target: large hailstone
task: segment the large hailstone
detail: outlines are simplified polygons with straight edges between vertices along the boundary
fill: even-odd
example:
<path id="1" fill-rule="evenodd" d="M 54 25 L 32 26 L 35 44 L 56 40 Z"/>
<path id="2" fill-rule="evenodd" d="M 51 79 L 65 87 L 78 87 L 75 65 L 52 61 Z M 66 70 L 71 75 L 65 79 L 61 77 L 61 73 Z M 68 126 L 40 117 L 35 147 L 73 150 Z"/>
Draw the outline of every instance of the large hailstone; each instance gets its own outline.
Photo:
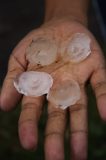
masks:
<path id="1" fill-rule="evenodd" d="M 32 41 L 32 42 L 28 48 L 27 47 L 26 53 L 26 57 L 29 62 L 35 64 L 43 66 L 49 65 L 55 62 L 57 58 L 57 46 L 54 40 L 46 38 L 45 38 L 40 37 L 36 39 Z"/>
<path id="2" fill-rule="evenodd" d="M 27 71 L 29 72 L 24 72 L 20 75 L 14 80 L 14 85 L 18 92 L 25 95 L 26 96 L 34 96 L 36 97 L 41 96 L 48 93 L 51 87 L 52 87 L 53 81 L 52 76 L 47 73 L 43 72 Z"/>
<path id="3" fill-rule="evenodd" d="M 65 109 L 70 106 L 75 104 L 80 98 L 81 93 L 79 85 L 75 80 L 71 79 L 72 80 L 67 80 L 57 84 L 56 87 L 50 89 L 50 91 L 47 96 L 48 101 L 52 102 L 52 103 L 58 107 L 62 108 L 60 109 Z"/>
<path id="4" fill-rule="evenodd" d="M 88 57 L 91 52 L 90 45 L 91 40 L 90 39 L 88 35 L 84 33 L 76 33 L 76 35 L 75 33 L 69 41 L 66 47 L 68 48 L 66 48 L 66 52 L 65 54 L 67 55 L 64 55 L 64 58 L 72 62 L 77 63 L 82 61 Z"/>

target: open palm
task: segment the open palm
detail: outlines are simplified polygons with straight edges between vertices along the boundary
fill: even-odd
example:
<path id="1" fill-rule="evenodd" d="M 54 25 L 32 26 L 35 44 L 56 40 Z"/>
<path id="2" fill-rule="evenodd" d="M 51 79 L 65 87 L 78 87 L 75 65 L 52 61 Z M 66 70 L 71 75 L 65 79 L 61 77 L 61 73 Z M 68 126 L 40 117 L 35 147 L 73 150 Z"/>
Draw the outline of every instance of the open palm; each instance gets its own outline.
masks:
<path id="1" fill-rule="evenodd" d="M 37 98 L 33 97 L 29 97 L 20 95 L 16 90 L 13 85 L 13 81 L 16 76 L 23 72 L 28 70 L 28 71 L 32 70 L 37 71 L 44 71 L 52 75 L 54 80 L 54 86 L 61 82 L 62 78 L 67 77 L 68 74 L 75 79 L 79 84 L 81 91 L 81 97 L 79 101 L 74 105 L 70 106 L 67 110 L 61 110 L 60 108 L 56 108 L 52 103 L 48 102 L 48 118 L 46 127 L 45 140 L 45 152 L 47 160 L 56 159 L 60 159 L 60 160 L 64 159 L 64 134 L 67 120 L 66 113 L 68 111 L 70 115 L 70 126 L 71 130 L 70 137 L 70 142 L 72 153 L 73 158 L 77 159 L 86 159 L 87 153 L 87 99 L 85 91 L 86 83 L 89 79 L 94 91 L 97 101 L 98 108 L 101 116 L 105 121 L 106 117 L 106 108 L 105 110 L 106 102 L 105 103 L 106 95 L 106 79 L 105 62 L 100 48 L 95 39 L 91 34 L 86 28 L 86 27 L 79 23 L 74 21 L 66 22 L 60 21 L 62 22 L 52 22 L 49 24 L 42 26 L 38 29 L 31 32 L 21 41 L 13 51 L 10 58 L 9 63 L 8 70 L 3 86 L 0 99 L 0 105 L 3 110 L 7 111 L 14 107 L 18 101 L 22 98 L 22 109 L 19 121 L 19 130 L 20 140 L 24 148 L 28 149 L 32 149 L 36 147 L 37 143 L 38 135 L 38 128 L 37 130 L 38 123 L 42 110 L 43 104 L 46 98 L 43 96 Z M 85 33 L 90 37 L 91 41 L 91 54 L 83 61 L 79 63 L 62 63 L 61 59 L 55 64 L 47 66 L 43 68 L 31 64 L 27 62 L 26 55 L 26 49 L 35 38 L 41 36 L 45 36 L 53 37 L 58 44 L 59 51 L 60 53 L 62 49 L 62 45 L 67 41 L 67 39 L 76 33 Z"/>

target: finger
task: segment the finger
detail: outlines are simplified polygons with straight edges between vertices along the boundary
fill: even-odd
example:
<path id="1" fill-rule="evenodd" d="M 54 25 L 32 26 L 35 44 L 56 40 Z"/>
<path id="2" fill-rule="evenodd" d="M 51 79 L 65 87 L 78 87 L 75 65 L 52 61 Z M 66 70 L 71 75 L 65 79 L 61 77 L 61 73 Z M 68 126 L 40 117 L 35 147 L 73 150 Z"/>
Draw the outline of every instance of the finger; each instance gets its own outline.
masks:
<path id="1" fill-rule="evenodd" d="M 22 146 L 26 149 L 36 149 L 36 147 L 38 139 L 38 130 L 37 128 L 39 119 L 42 112 L 42 106 L 44 101 L 44 97 L 43 96 L 41 97 L 36 97 L 38 98 L 32 97 L 27 97 L 25 95 L 22 101 L 22 109 L 19 121 L 19 133 L 20 139 Z"/>
<path id="2" fill-rule="evenodd" d="M 27 47 L 31 42 L 34 35 L 35 31 L 30 32 L 23 40 L 19 41 L 21 42 L 14 48 L 16 49 L 14 49 L 9 61 L 8 70 L 6 77 L 4 81 L 1 94 L 0 99 L 0 106 L 3 110 L 7 111 L 14 107 L 17 102 L 18 102 L 21 97 L 21 96 L 22 95 L 18 94 L 13 85 L 13 81 L 16 76 L 26 70 L 27 64 L 26 58 L 25 56 L 25 52 Z"/>
<path id="3" fill-rule="evenodd" d="M 46 135 L 45 140 L 45 154 L 46 160 L 64 160 L 64 134 L 66 122 L 66 111 L 62 110 L 58 108 L 56 108 L 51 104 L 49 104 L 48 109 L 48 119 L 47 123 L 45 137 Z"/>
<path id="4" fill-rule="evenodd" d="M 5 79 L 3 85 L 1 93 L 1 96 L 0 105 L 3 110 L 7 110 L 7 111 L 9 110 L 16 105 L 16 104 L 21 97 L 21 96 L 16 90 L 14 87 L 13 82 L 17 75 L 21 74 L 25 69 L 26 65 L 25 67 L 26 64 L 24 62 L 22 63 L 13 55 L 12 54 L 9 61 L 8 70 L 8 71 Z"/>
<path id="5" fill-rule="evenodd" d="M 79 99 L 78 103 L 72 106 L 70 106 L 70 120 L 71 136 L 70 141 L 72 153 L 72 159 L 75 160 L 80 160 L 87 159 L 87 106 L 86 97 L 84 89 L 81 89 L 81 96 L 82 94 L 80 101 Z"/>
<path id="6" fill-rule="evenodd" d="M 102 119 L 105 120 L 106 120 L 106 69 L 104 66 L 101 68 L 96 69 L 92 75 L 91 80 L 91 84 L 96 96 L 97 103 L 98 109 Z"/>

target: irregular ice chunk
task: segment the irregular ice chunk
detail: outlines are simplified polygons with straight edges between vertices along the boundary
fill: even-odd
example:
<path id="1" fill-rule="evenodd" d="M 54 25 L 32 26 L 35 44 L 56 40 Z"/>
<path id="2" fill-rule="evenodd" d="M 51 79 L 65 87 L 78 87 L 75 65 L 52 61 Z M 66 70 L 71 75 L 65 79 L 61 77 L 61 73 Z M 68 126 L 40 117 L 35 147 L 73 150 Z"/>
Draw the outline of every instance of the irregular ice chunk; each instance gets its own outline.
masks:
<path id="1" fill-rule="evenodd" d="M 84 33 L 77 33 L 75 34 L 74 34 L 70 41 L 69 40 L 67 51 L 66 50 L 68 57 L 66 58 L 69 58 L 71 62 L 80 62 L 87 58 L 90 53 L 91 53 L 90 44 L 91 40 L 90 40 L 89 36 Z"/>
<path id="2" fill-rule="evenodd" d="M 19 77 L 14 80 L 14 85 L 18 92 L 23 94 L 27 96 L 33 96 L 37 97 L 48 93 L 53 83 L 53 79 L 52 79 L 51 75 L 47 74 L 49 73 L 42 72 L 28 71 L 29 72 L 25 72 L 20 75 L 19 76 Z"/>
<path id="3" fill-rule="evenodd" d="M 56 85 L 56 87 L 52 88 L 51 89 L 48 94 L 47 97 L 48 100 L 58 107 L 62 108 L 60 109 L 65 109 L 70 106 L 76 103 L 80 98 L 80 94 L 81 94 L 79 85 L 75 80 L 71 79 L 69 82 L 69 80 L 63 81 L 63 82 Z"/>
<path id="4" fill-rule="evenodd" d="M 43 66 L 51 64 L 56 61 L 57 57 L 57 46 L 53 40 L 40 37 L 41 38 L 38 38 L 32 42 L 30 46 L 27 48 L 26 52 L 27 56 L 26 56 L 28 61 L 31 63 L 38 64 Z"/>

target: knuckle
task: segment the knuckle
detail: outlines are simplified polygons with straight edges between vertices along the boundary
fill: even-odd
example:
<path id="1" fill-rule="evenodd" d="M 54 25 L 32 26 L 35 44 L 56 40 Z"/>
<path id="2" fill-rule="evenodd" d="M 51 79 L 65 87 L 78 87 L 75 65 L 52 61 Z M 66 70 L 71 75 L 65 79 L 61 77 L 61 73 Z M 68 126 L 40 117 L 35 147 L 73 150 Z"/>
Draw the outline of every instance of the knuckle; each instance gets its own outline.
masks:
<path id="1" fill-rule="evenodd" d="M 32 97 L 24 96 L 22 102 L 22 106 L 26 108 L 26 107 L 30 106 L 35 107 L 36 105 L 36 109 L 38 107 L 41 107 L 42 106 L 44 101 L 44 97 L 43 96 L 41 97 Z"/>
<path id="2" fill-rule="evenodd" d="M 77 104 L 70 106 L 69 110 L 71 111 L 69 112 L 84 110 L 82 109 L 86 109 L 86 104 L 82 104 L 80 103 L 78 104 Z"/>
<path id="3" fill-rule="evenodd" d="M 56 136 L 63 137 L 63 134 L 60 132 L 54 131 L 56 132 L 52 131 L 50 132 L 46 132 L 45 135 L 46 138 L 49 137 L 53 136 L 52 137 L 54 136 L 55 138 L 55 136 L 58 137 Z"/>
<path id="4" fill-rule="evenodd" d="M 100 82 L 95 85 L 95 89 L 96 97 L 98 98 L 106 94 L 106 82 L 104 81 L 102 82 Z"/>
<path id="5" fill-rule="evenodd" d="M 96 97 L 97 97 L 98 100 L 100 98 L 106 96 L 106 91 L 102 92 L 99 92 Z"/>
<path id="6" fill-rule="evenodd" d="M 42 104 L 38 104 L 37 102 L 29 102 L 25 103 L 25 101 L 22 105 L 22 112 L 27 112 L 27 111 L 32 113 L 33 112 L 40 114 L 41 114 L 42 110 Z"/>
<path id="7" fill-rule="evenodd" d="M 106 88 L 106 81 L 103 81 L 96 83 L 94 88 L 97 90 L 97 89 L 103 87 L 101 86 L 105 86 Z"/>
<path id="8" fill-rule="evenodd" d="M 19 58 L 16 56 L 12 54 L 10 57 L 8 67 L 8 69 L 10 72 L 15 69 L 17 71 L 22 71 L 22 72 L 26 70 L 26 65 L 22 62 L 21 62 L 20 58 Z"/>
<path id="9" fill-rule="evenodd" d="M 71 130 L 71 133 L 69 134 L 88 134 L 88 131 L 83 129 L 79 129 L 81 130 Z"/>
<path id="10" fill-rule="evenodd" d="M 24 124 L 33 124 L 34 122 L 34 120 L 30 118 L 26 119 L 24 119 L 24 120 L 20 118 L 18 123 L 19 125 L 20 126 Z"/>
<path id="11" fill-rule="evenodd" d="M 48 119 L 59 119 L 57 118 L 61 119 L 59 118 L 64 119 L 65 119 L 65 113 L 61 111 L 52 111 L 54 112 L 50 112 L 48 115 Z"/>
<path id="12" fill-rule="evenodd" d="M 15 68 L 10 68 L 8 71 L 9 78 L 14 77 L 12 78 L 16 77 L 16 75 L 21 73 L 22 71 L 23 73 L 23 70 L 17 67 L 13 67 Z"/>
<path id="13" fill-rule="evenodd" d="M 25 103 L 27 104 L 23 104 L 22 111 L 25 110 L 34 110 L 34 106 L 37 104 L 31 103 Z"/>
<path id="14" fill-rule="evenodd" d="M 106 67 L 105 63 L 102 62 L 102 63 L 98 65 L 95 69 L 95 74 L 102 73 L 104 73 L 105 75 L 106 71 Z M 100 62 L 100 61 L 99 60 L 99 62 Z M 105 61 L 104 60 L 104 62 L 105 62 Z"/>

